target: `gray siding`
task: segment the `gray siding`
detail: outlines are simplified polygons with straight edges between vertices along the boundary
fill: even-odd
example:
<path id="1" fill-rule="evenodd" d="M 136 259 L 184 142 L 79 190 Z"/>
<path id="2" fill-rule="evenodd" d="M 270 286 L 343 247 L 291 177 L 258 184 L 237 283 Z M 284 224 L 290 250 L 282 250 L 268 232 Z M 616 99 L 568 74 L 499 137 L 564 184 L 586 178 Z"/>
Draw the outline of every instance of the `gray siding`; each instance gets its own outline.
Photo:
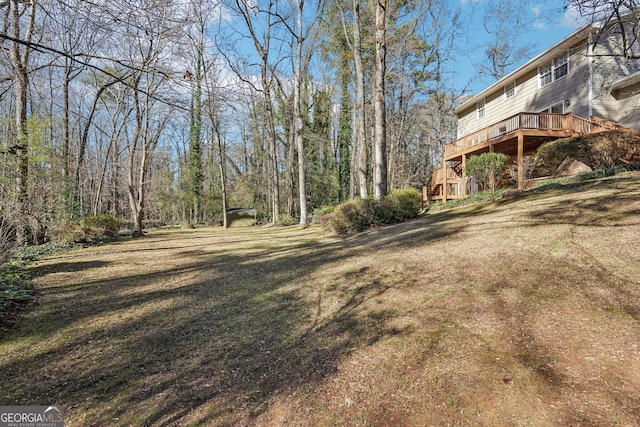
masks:
<path id="1" fill-rule="evenodd" d="M 613 90 L 611 88 L 612 84 L 625 77 L 640 73 L 640 60 L 628 60 L 620 56 L 618 39 L 614 37 L 609 37 L 594 50 L 595 57 L 593 62 L 594 82 L 594 115 L 620 124 L 631 128 L 640 129 L 640 83 L 635 82 Z M 637 45 L 636 50 L 640 49 Z"/>
<path id="2" fill-rule="evenodd" d="M 515 96 L 506 99 L 504 95 L 504 87 L 514 81 L 506 81 L 489 92 L 485 96 L 485 117 L 478 119 L 475 104 L 458 113 L 458 138 L 462 137 L 521 112 L 538 112 L 560 103 L 565 103 L 565 112 L 571 112 L 581 117 L 590 118 L 590 85 L 589 74 L 590 64 L 586 38 L 574 44 L 569 50 L 569 73 L 544 87 L 539 87 L 538 69 L 533 69 L 516 80 Z M 591 83 L 591 109 L 592 115 L 630 127 L 640 129 L 640 82 L 615 91 L 611 91 L 611 84 L 621 78 L 640 71 L 640 60 L 624 61 L 618 56 L 612 54 L 618 53 L 612 37 L 595 50 L 591 65 L 593 76 Z M 551 52 L 541 57 L 538 66 L 545 64 L 563 52 Z"/>

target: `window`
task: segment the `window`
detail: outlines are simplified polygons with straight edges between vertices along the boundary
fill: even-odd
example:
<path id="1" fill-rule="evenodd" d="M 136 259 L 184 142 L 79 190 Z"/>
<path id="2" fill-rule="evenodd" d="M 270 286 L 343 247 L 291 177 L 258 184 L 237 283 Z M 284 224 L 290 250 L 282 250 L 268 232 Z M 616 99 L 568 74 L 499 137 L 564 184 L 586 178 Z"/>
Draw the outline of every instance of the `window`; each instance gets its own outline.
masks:
<path id="1" fill-rule="evenodd" d="M 564 101 L 562 102 L 554 105 L 539 112 L 544 113 L 552 113 L 563 114 L 564 112 L 564 108 L 565 104 Z"/>
<path id="2" fill-rule="evenodd" d="M 554 81 L 568 74 L 568 54 L 565 54 L 558 58 L 554 59 L 553 69 L 554 75 Z"/>
<path id="3" fill-rule="evenodd" d="M 540 66 L 538 70 L 539 78 L 539 87 L 543 87 L 559 79 L 568 74 L 569 68 L 568 57 L 568 53 L 565 53 L 555 58 L 550 62 Z"/>
<path id="4" fill-rule="evenodd" d="M 540 87 L 546 86 L 552 82 L 551 63 L 550 63 L 540 67 L 539 71 Z"/>
<path id="5" fill-rule="evenodd" d="M 514 96 L 515 95 L 515 91 L 516 83 L 514 82 L 511 83 L 505 86 L 504 91 L 505 99 L 508 99 Z"/>
<path id="6" fill-rule="evenodd" d="M 485 117 L 485 100 L 483 99 L 477 103 L 477 118 L 480 119 L 484 117 Z"/>

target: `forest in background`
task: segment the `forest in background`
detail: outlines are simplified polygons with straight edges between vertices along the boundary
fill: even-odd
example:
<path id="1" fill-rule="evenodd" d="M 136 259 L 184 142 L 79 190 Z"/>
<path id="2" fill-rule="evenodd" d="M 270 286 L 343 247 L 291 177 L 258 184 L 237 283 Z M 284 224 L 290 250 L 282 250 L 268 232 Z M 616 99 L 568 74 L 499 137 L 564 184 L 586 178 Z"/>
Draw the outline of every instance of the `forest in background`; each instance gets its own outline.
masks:
<path id="1" fill-rule="evenodd" d="M 85 216 L 107 213 L 123 220 L 138 234 L 147 225 L 190 223 L 223 223 L 226 207 L 256 207 L 260 222 L 271 223 L 294 219 L 305 225 L 317 209 L 359 197 L 383 198 L 390 189 L 424 185 L 441 159 L 443 145 L 455 138 L 454 107 L 467 92 L 455 85 L 450 64 L 468 19 L 454 1 L 434 0 L 419 2 L 397 0 L 359 1 L 307 0 L 287 1 L 207 0 L 91 1 L 69 0 L 8 0 L 0 3 L 3 22 L 0 72 L 0 217 L 22 242 L 44 242 L 60 224 L 73 224 Z M 527 44 L 516 43 L 528 23 L 520 21 L 526 1 L 484 1 L 478 8 L 488 38 L 485 63 L 478 65 L 478 73 L 500 78 L 528 53 Z"/>

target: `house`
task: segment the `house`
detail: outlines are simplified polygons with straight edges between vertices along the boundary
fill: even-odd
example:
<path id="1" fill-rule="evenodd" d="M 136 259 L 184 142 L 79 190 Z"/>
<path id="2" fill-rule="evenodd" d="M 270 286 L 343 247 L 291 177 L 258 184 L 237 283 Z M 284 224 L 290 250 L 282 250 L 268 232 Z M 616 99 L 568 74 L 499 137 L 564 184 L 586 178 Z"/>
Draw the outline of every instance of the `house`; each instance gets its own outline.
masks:
<path id="1" fill-rule="evenodd" d="M 617 26 L 610 24 L 606 26 L 586 25 L 479 93 L 467 99 L 455 109 L 458 124 L 456 140 L 446 145 L 442 167 L 436 170 L 424 191 L 429 199 L 447 200 L 466 197 L 468 191 L 465 166 L 467 157 L 489 151 L 501 152 L 510 156 L 510 161 L 518 165 L 517 188 L 524 188 L 523 158 L 533 153 L 544 142 L 564 137 L 621 128 L 640 129 L 640 59 L 631 59 L 640 57 L 640 43 L 635 43 L 633 55 L 621 55 L 621 33 Z"/>

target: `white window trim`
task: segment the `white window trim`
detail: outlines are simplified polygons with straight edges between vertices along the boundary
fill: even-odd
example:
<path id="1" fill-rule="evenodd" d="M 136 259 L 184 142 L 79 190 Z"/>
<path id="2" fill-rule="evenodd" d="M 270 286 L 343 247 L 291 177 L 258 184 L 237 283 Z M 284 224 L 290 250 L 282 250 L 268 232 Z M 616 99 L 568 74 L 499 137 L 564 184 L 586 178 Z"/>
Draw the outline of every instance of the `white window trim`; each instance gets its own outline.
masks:
<path id="1" fill-rule="evenodd" d="M 558 80 L 559 80 L 569 75 L 570 69 L 570 60 L 568 52 L 566 52 L 561 55 L 557 56 L 550 61 L 538 67 L 538 71 L 537 75 L 538 81 L 538 88 L 542 88 L 547 86 Z M 548 68 L 548 70 L 545 74 L 549 73 L 550 79 L 549 83 L 543 84 L 542 81 L 541 74 L 541 70 L 545 69 Z M 566 65 L 567 69 L 566 73 L 561 76 L 556 78 L 556 71 L 561 67 Z"/>
<path id="2" fill-rule="evenodd" d="M 486 101 L 484 98 L 476 103 L 476 115 L 477 119 L 482 119 L 487 116 L 486 115 Z"/>
<path id="3" fill-rule="evenodd" d="M 516 81 L 512 81 L 512 82 L 504 86 L 504 99 L 506 100 L 512 98 L 516 95 L 516 88 L 517 86 Z M 508 95 L 508 90 L 511 86 L 512 88 L 512 94 L 510 95 Z"/>

